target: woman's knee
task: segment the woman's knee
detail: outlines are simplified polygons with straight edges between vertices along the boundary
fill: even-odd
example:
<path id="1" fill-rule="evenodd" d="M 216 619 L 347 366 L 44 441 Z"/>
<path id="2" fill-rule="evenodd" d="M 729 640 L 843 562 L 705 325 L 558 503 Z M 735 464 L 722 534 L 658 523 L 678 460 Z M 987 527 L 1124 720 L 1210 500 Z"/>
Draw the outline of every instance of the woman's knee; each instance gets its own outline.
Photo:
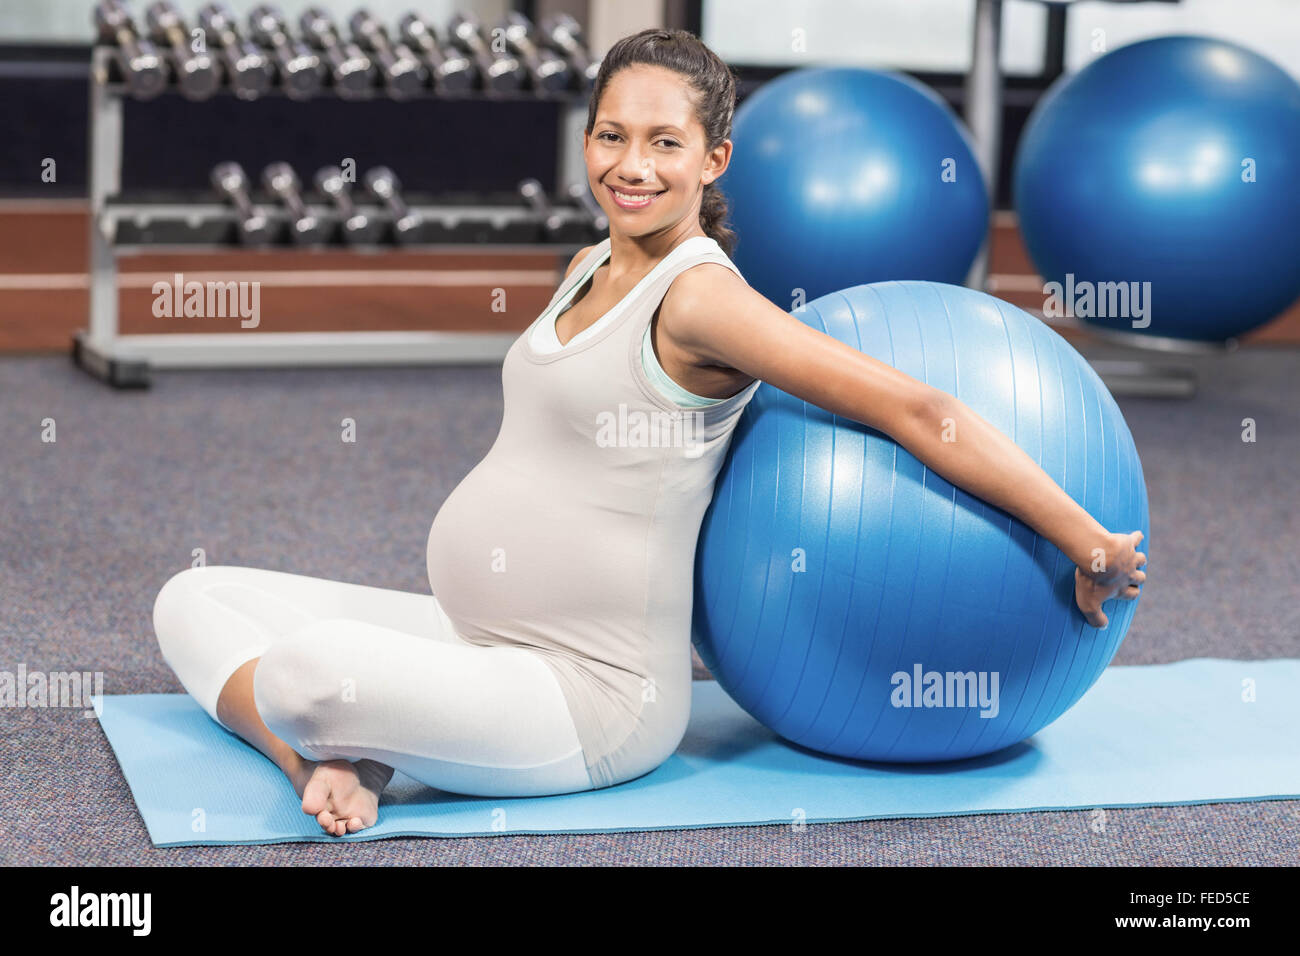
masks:
<path id="1" fill-rule="evenodd" d="M 211 580 L 207 573 L 217 569 L 204 567 L 190 567 L 176 573 L 167 580 L 157 594 L 153 606 L 152 617 L 157 641 L 165 659 L 170 659 L 169 647 L 186 636 L 186 618 L 192 611 L 201 585 Z"/>
<path id="2" fill-rule="evenodd" d="M 340 678 L 337 661 L 323 638 L 338 631 L 334 621 L 322 620 L 306 626 L 292 636 L 277 642 L 264 651 L 254 671 L 253 689 L 254 703 L 263 721 L 273 733 L 291 743 L 316 741 L 338 725 L 338 712 L 347 700 L 347 683 Z"/>

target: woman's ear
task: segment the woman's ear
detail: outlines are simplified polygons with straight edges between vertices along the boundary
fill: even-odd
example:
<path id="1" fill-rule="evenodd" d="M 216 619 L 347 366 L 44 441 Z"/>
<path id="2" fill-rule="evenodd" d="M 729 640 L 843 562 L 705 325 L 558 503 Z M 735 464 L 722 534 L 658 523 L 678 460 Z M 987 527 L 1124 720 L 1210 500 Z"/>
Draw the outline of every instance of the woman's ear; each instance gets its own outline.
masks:
<path id="1" fill-rule="evenodd" d="M 732 151 L 733 143 L 728 138 L 708 153 L 706 157 L 704 173 L 702 177 L 702 184 L 708 185 L 715 181 L 726 171 Z"/>

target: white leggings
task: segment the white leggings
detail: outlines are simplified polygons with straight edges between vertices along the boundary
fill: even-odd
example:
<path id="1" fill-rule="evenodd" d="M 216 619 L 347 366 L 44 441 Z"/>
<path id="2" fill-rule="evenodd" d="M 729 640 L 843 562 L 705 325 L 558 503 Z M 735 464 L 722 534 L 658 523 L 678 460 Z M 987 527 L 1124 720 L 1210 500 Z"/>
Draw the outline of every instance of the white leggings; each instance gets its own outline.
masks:
<path id="1" fill-rule="evenodd" d="M 157 596 L 152 617 L 162 653 L 186 690 L 215 721 L 218 696 L 235 669 L 260 656 L 254 675 L 254 701 L 261 719 L 276 736 L 309 760 L 372 758 L 434 788 L 461 794 L 485 796 L 532 796 L 592 789 L 577 732 L 559 684 L 548 666 L 534 652 L 518 647 L 480 647 L 462 640 L 433 596 L 245 567 L 218 566 L 186 569 L 168 580 Z"/>

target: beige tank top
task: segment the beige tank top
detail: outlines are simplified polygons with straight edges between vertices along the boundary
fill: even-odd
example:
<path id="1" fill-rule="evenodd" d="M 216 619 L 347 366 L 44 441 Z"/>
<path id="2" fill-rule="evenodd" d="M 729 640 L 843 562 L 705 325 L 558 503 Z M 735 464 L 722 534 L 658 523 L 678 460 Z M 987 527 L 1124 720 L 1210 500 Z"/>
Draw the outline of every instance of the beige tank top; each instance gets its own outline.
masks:
<path id="1" fill-rule="evenodd" d="M 624 297 L 594 335 L 545 354 L 530 346 L 531 326 L 511 345 L 503 364 L 504 413 L 497 439 L 484 458 L 449 495 L 432 524 L 427 547 L 429 581 L 434 594 L 461 636 L 473 644 L 522 646 L 536 651 L 555 673 L 573 717 L 594 787 L 609 786 L 647 773 L 672 754 L 686 729 L 691 699 L 690 633 L 695 549 L 700 526 L 736 422 L 759 384 L 755 382 L 724 401 L 701 408 L 682 408 L 661 394 L 647 378 L 641 359 L 642 336 L 676 275 L 697 264 L 715 262 L 739 272 L 716 243 L 692 244 L 672 251 Z M 610 248 L 608 238 L 588 252 L 554 294 L 539 322 Z"/>

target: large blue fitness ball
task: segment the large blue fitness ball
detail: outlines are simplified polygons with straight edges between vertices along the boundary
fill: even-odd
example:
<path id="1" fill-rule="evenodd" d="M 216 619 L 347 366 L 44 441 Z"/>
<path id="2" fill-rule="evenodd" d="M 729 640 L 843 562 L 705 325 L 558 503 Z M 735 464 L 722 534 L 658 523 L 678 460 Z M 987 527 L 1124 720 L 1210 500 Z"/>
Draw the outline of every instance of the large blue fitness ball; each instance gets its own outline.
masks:
<path id="1" fill-rule="evenodd" d="M 741 417 L 702 526 L 697 552 L 694 639 L 702 659 L 726 692 L 756 719 L 789 741 L 832 755 L 880 761 L 940 761 L 993 752 L 1025 739 L 1054 720 L 1081 697 L 1109 664 L 1133 619 L 1137 601 L 1107 601 L 1108 629 L 1089 626 L 1074 603 L 1074 567 L 1058 548 L 1006 513 L 949 484 L 885 435 L 763 384 Z M 817 299 L 798 318 L 823 332 L 957 397 L 1013 440 L 1104 527 L 1115 532 L 1149 531 L 1147 500 L 1140 460 L 1120 411 L 1095 372 L 1057 333 L 1019 309 L 981 292 L 930 282 L 890 282 L 852 288 Z"/>
<path id="2" fill-rule="evenodd" d="M 988 227 L 988 203 L 985 185 L 971 147 L 955 115 L 935 93 L 909 78 L 857 68 L 821 68 L 793 71 L 767 83 L 743 101 L 734 118 L 732 163 L 718 183 L 728 199 L 738 240 L 733 259 L 753 288 L 784 308 L 791 308 L 798 288 L 807 301 L 848 286 L 890 279 L 917 279 L 963 283 Z"/>
<path id="3" fill-rule="evenodd" d="M 1013 169 L 1015 201 L 1027 249 L 1043 277 L 1063 285 L 1072 274 L 1081 319 L 1111 329 L 1172 338 L 1223 341 L 1280 315 L 1300 291 L 1300 84 L 1272 62 L 1235 44 L 1205 37 L 1175 36 L 1148 40 L 1115 50 L 1049 90 L 1027 124 Z M 1140 315 L 1107 292 L 1106 316 L 1081 297 L 1101 283 L 1122 283 L 1141 292 L 1150 281 L 1150 313 Z"/>

